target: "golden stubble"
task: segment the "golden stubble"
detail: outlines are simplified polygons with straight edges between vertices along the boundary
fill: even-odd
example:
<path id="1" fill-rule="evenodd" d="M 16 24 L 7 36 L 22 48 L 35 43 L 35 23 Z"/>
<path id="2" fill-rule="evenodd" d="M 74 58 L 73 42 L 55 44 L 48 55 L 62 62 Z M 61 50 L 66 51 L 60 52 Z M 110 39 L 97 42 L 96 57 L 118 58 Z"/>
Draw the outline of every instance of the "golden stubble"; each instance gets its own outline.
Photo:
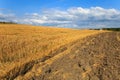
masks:
<path id="1" fill-rule="evenodd" d="M 59 49 L 59 47 L 63 46 L 79 39 L 81 39 L 87 36 L 104 32 L 105 31 L 89 30 L 78 30 L 74 29 L 58 28 L 49 27 L 37 26 L 39 27 L 28 25 L 10 24 L 0 24 L 0 74 L 1 72 L 0 76 L 2 76 L 4 75 L 11 70 L 16 67 L 20 67 L 20 66 L 25 64 L 31 61 L 34 61 L 39 59 L 50 54 L 50 52 L 56 50 L 54 49 Z"/>

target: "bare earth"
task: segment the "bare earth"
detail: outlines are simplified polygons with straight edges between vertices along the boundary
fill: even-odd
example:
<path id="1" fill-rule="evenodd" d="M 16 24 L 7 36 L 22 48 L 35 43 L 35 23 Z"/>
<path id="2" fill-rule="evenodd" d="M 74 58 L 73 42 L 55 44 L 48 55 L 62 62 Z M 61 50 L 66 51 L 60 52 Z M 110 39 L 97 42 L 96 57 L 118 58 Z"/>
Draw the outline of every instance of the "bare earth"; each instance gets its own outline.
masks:
<path id="1" fill-rule="evenodd" d="M 21 75 L 17 77 L 16 76 L 16 80 L 120 80 L 120 32 L 104 32 L 106 33 L 102 33 L 95 35 L 93 35 L 77 41 L 61 48 L 57 53 L 56 55 L 55 55 L 44 57 L 44 60 L 39 62 L 37 64 L 36 63 L 32 69 L 31 69 L 26 73 L 23 74 L 25 75 Z M 68 46 L 70 47 L 68 48 L 67 46 Z"/>

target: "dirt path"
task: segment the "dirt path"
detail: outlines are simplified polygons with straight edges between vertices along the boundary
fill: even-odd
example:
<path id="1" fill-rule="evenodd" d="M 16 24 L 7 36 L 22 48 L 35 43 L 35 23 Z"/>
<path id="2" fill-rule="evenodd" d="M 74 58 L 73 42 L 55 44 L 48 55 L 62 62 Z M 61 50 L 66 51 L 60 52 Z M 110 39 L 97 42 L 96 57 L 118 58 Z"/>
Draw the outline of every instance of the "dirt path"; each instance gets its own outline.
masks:
<path id="1" fill-rule="evenodd" d="M 97 35 L 91 36 L 88 37 L 82 40 L 80 40 L 73 44 L 69 47 L 70 50 L 59 54 L 59 57 L 57 56 L 52 59 L 45 61 L 47 62 L 40 63 L 34 66 L 33 72 L 32 71 L 28 72 L 28 73 L 23 76 L 21 76 L 25 78 L 23 80 L 28 77 L 28 75 L 30 76 L 30 73 L 32 72 L 32 74 L 29 78 L 29 80 L 120 80 L 120 33 L 116 32 L 105 32 L 107 33 L 102 33 Z M 17 77 L 16 80 L 18 79 Z"/>

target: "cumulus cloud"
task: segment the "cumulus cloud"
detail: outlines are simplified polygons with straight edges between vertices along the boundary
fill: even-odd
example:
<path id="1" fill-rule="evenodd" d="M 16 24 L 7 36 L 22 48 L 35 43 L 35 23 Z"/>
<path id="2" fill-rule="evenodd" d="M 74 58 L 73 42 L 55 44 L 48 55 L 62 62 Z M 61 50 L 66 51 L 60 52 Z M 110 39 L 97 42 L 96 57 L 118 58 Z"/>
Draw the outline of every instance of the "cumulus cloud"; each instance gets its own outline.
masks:
<path id="1" fill-rule="evenodd" d="M 74 8 L 70 8 L 66 10 L 51 9 L 45 10 L 44 10 L 40 13 L 30 13 L 32 14 L 28 13 L 26 14 L 21 18 L 16 18 L 13 20 L 19 23 L 30 24 L 36 25 L 51 26 L 65 27 L 78 28 L 92 28 L 109 27 L 120 27 L 120 11 L 115 9 L 106 9 L 99 7 L 84 8 L 80 7 L 72 7 Z M 0 19 L 4 18 L 12 19 L 10 17 L 13 17 L 13 15 L 9 15 L 9 17 L 8 17 L 2 14 L 0 14 Z M 2 18 L 1 17 L 2 15 Z"/>
<path id="2" fill-rule="evenodd" d="M 17 21 L 15 14 L 11 13 L 11 10 L 6 9 L 4 8 L 0 8 L 0 21 L 4 22 L 2 21 L 7 22 L 13 22 Z"/>
<path id="3" fill-rule="evenodd" d="M 4 14 L 0 13 L 0 21 L 3 22 L 15 22 L 16 20 L 15 19 L 15 15 L 13 14 Z"/>

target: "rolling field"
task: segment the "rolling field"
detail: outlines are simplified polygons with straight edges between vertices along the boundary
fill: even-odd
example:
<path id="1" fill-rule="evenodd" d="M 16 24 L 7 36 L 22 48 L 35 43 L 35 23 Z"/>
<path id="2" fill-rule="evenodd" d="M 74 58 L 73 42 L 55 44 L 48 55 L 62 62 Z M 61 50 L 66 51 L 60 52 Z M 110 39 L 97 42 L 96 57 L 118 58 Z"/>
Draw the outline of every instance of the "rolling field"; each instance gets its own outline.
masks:
<path id="1" fill-rule="evenodd" d="M 27 73 L 34 65 L 41 61 L 42 62 L 43 62 L 48 58 L 62 52 L 67 49 L 69 48 L 69 44 L 75 44 L 73 43 L 88 36 L 95 35 L 97 34 L 106 32 L 106 31 L 88 30 L 81 30 L 71 29 L 61 28 L 43 27 L 41 26 L 37 27 L 29 25 L 10 24 L 0 24 L 0 79 L 7 80 L 12 80 L 19 76 L 19 75 L 23 75 Z M 64 46 L 68 46 L 66 47 L 64 49 Z"/>

